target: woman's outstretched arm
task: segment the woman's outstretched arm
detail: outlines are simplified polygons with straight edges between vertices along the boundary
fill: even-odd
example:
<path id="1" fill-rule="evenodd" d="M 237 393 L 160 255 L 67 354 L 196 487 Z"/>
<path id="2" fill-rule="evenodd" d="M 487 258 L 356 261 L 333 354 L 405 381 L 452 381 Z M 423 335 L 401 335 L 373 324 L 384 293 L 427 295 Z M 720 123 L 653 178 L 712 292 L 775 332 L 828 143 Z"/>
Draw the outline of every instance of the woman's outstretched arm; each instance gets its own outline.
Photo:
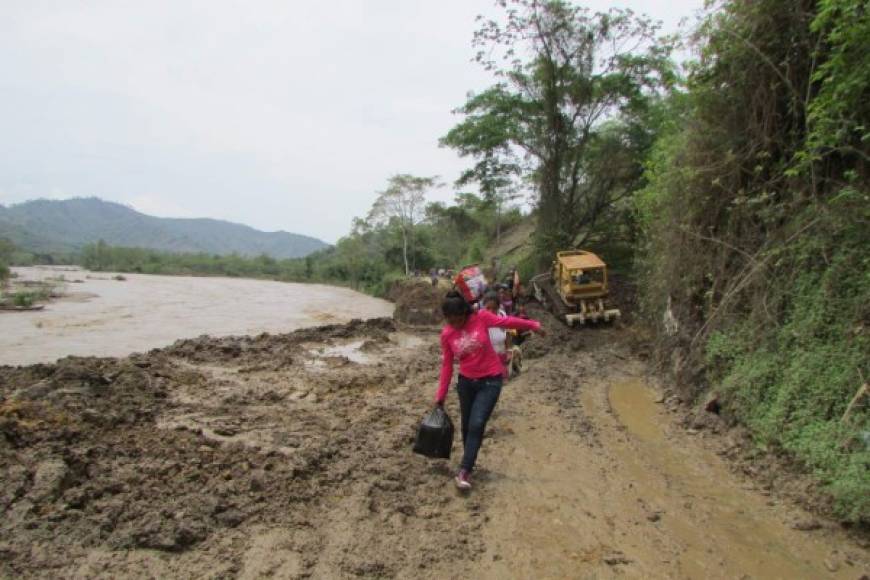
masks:
<path id="1" fill-rule="evenodd" d="M 445 400 L 451 380 L 452 380 L 454 355 L 443 333 L 441 339 L 441 367 L 439 385 L 435 398 L 435 402 L 439 404 Z"/>
<path id="2" fill-rule="evenodd" d="M 494 327 L 518 330 L 527 330 L 537 332 L 541 331 L 541 325 L 539 321 L 508 316 L 506 317 L 496 315 L 486 310 L 481 310 L 476 314 L 487 327 Z"/>

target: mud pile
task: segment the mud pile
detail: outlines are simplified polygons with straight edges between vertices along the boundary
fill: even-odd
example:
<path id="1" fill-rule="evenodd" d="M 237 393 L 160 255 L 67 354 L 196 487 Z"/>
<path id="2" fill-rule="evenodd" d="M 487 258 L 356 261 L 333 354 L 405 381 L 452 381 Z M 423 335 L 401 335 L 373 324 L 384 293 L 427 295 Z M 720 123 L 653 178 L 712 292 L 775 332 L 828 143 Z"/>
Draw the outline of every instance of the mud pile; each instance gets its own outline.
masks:
<path id="1" fill-rule="evenodd" d="M 395 303 L 394 319 L 403 323 L 418 326 L 434 325 L 442 323 L 441 304 L 447 290 L 443 286 L 433 286 L 428 281 L 420 280 L 412 280 L 410 281 L 399 281 L 394 284 L 388 293 L 387 298 Z"/>
<path id="2" fill-rule="evenodd" d="M 482 524 L 480 499 L 467 503 L 446 492 L 448 466 L 409 453 L 416 423 L 425 409 L 436 380 L 437 346 L 433 340 L 397 333 L 392 320 L 380 319 L 297 331 L 292 334 L 182 340 L 168 348 L 124 359 L 68 358 L 51 365 L 0 369 L 0 577 L 132 575 L 259 576 L 279 568 L 291 577 L 406 576 L 448 565 L 458 571 L 479 552 L 473 531 Z"/>

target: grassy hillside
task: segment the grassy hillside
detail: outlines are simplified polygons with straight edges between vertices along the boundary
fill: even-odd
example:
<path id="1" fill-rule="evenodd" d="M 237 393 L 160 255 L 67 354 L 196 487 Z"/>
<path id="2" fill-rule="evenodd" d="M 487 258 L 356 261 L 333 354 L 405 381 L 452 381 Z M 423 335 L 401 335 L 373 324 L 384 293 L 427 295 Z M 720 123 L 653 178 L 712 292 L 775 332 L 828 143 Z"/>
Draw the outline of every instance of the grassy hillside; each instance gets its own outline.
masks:
<path id="1" fill-rule="evenodd" d="M 140 213 L 128 207 L 94 198 L 62 200 L 37 200 L 6 207 L 0 206 L 0 237 L 8 238 L 18 246 L 36 253 L 67 253 L 79 250 L 88 244 L 103 240 L 111 245 L 145 248 L 173 252 L 203 252 L 222 255 L 234 253 L 250 256 L 265 254 L 275 258 L 291 258 L 302 257 L 326 247 L 326 243 L 314 238 L 285 232 L 263 232 L 244 225 L 212 219 L 186 219 L 158 218 Z"/>

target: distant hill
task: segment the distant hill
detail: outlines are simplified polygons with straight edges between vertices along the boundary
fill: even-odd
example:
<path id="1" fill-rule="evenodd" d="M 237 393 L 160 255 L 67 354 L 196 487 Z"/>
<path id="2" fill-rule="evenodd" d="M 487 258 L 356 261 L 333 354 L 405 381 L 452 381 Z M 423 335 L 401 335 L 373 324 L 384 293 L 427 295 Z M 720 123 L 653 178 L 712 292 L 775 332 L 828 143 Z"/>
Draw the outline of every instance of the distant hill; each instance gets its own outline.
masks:
<path id="1" fill-rule="evenodd" d="M 290 258 L 303 257 L 329 245 L 316 238 L 285 232 L 264 232 L 241 224 L 211 219 L 195 219 L 161 218 L 145 215 L 123 205 L 94 198 L 78 198 L 67 200 L 36 200 L 5 207 L 0 204 L 0 237 L 6 237 L 23 249 L 36 253 L 72 252 L 101 239 L 110 245 L 146 248 L 174 252 L 203 252 L 215 254 L 268 255 L 277 258 Z"/>

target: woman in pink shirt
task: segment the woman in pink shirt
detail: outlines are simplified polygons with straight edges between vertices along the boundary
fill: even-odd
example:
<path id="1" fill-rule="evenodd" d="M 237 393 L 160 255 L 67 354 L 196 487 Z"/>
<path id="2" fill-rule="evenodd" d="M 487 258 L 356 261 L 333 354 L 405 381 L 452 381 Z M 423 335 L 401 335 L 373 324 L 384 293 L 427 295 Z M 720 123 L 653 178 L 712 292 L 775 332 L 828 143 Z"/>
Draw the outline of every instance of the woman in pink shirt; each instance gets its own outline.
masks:
<path id="1" fill-rule="evenodd" d="M 435 399 L 436 405 L 443 405 L 452 378 L 454 358 L 459 360 L 459 377 L 457 387 L 461 412 L 461 428 L 464 450 L 459 472 L 455 483 L 460 490 L 471 489 L 470 477 L 481 445 L 486 424 L 498 400 L 502 386 L 502 363 L 491 344 L 488 331 L 490 327 L 532 331 L 543 335 L 540 322 L 510 317 L 500 317 L 486 310 L 475 311 L 459 292 L 452 291 L 447 294 L 441 307 L 447 323 L 441 333 L 442 364 L 439 387 Z"/>

